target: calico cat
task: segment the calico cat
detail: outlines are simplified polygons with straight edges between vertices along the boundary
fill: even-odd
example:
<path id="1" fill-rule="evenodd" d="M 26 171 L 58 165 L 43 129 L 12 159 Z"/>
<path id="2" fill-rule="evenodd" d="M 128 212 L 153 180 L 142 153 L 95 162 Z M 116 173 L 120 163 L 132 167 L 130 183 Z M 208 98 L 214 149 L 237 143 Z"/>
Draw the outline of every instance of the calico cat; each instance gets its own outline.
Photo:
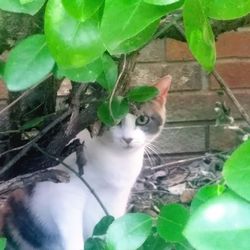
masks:
<path id="1" fill-rule="evenodd" d="M 84 249 L 84 239 L 90 236 L 95 225 L 105 214 L 96 200 L 83 183 L 75 175 L 71 174 L 70 183 L 62 183 L 40 182 L 31 187 L 13 192 L 6 203 L 2 216 L 1 226 L 4 236 L 7 237 L 7 250 L 80 250 Z M 145 147 L 158 136 L 165 121 L 165 107 L 167 95 L 171 84 L 171 76 L 166 76 L 154 85 L 159 89 L 159 95 L 153 100 L 142 105 L 136 114 L 130 113 L 117 125 L 109 128 L 105 128 L 100 136 L 90 138 L 85 141 L 85 147 L 84 152 L 86 159 L 86 163 L 83 176 L 90 184 L 102 201 L 110 214 L 116 217 L 122 216 L 125 212 L 131 190 L 142 168 Z M 72 154 L 64 160 L 69 165 L 77 170 L 76 158 L 76 154 Z M 59 165 L 58 168 L 64 168 Z"/>

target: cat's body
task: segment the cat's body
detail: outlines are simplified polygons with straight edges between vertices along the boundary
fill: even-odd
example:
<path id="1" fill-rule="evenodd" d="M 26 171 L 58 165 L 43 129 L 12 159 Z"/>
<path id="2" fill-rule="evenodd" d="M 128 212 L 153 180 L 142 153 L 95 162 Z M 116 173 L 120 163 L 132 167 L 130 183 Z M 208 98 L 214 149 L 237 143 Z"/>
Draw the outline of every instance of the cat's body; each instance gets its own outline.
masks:
<path id="1" fill-rule="evenodd" d="M 83 249 L 85 239 L 90 236 L 95 225 L 105 214 L 103 210 L 88 189 L 79 178 L 71 174 L 71 178 L 69 183 L 62 183 L 42 182 L 37 184 L 28 190 L 18 190 L 13 193 L 6 204 L 2 225 L 3 233 L 8 237 L 8 249 L 33 250 L 79 250 Z M 165 103 L 171 80 L 171 77 L 166 77 L 156 85 L 160 91 L 160 95 L 153 101 L 142 106 L 141 115 L 128 114 L 119 125 L 104 130 L 103 135 L 86 140 L 84 150 L 86 161 L 83 176 L 88 182 L 100 198 L 109 213 L 115 217 L 119 217 L 125 213 L 127 204 L 131 190 L 142 168 L 144 151 L 146 145 L 153 141 L 158 134 L 165 120 Z M 76 155 L 72 154 L 64 161 L 77 170 Z"/>

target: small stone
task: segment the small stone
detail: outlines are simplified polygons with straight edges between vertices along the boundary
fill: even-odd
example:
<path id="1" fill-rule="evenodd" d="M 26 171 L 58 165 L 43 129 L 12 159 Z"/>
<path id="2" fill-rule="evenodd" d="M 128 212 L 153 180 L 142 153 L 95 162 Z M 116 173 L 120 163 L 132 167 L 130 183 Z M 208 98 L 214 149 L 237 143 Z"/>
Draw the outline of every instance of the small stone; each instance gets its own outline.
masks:
<path id="1" fill-rule="evenodd" d="M 165 171 L 161 170 L 159 171 L 158 171 L 155 173 L 154 173 L 152 177 L 154 180 L 161 179 L 167 176 L 167 173 Z"/>
<path id="2" fill-rule="evenodd" d="M 168 188 L 168 191 L 172 194 L 177 195 L 181 195 L 186 189 L 186 183 L 181 183 L 183 184 L 179 184 Z"/>
<path id="3" fill-rule="evenodd" d="M 194 196 L 196 191 L 193 189 L 188 189 L 184 190 L 180 197 L 181 202 L 184 203 L 190 203 L 192 200 Z"/>

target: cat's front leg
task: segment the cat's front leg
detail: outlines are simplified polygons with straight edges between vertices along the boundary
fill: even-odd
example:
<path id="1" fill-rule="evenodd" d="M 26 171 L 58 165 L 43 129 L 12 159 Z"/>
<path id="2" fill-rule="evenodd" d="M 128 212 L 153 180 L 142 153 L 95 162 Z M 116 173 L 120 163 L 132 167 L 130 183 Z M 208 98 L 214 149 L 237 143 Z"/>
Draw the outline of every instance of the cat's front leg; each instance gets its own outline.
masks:
<path id="1" fill-rule="evenodd" d="M 81 220 L 78 219 L 81 218 L 81 215 L 73 214 L 70 215 L 63 218 L 59 225 L 59 231 L 62 238 L 62 240 L 63 250 L 83 250 L 84 248 L 83 229 Z"/>

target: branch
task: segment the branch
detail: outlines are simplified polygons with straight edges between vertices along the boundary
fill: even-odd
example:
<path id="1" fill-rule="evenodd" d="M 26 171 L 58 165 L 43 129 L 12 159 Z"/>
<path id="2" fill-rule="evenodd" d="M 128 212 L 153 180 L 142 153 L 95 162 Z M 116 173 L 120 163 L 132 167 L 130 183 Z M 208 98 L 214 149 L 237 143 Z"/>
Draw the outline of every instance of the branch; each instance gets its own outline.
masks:
<path id="1" fill-rule="evenodd" d="M 16 177 L 10 180 L 0 182 L 0 195 L 1 199 L 4 199 L 9 196 L 7 195 L 11 192 L 19 188 L 23 188 L 26 186 L 34 184 L 36 182 L 48 181 L 57 182 L 68 182 L 69 180 L 69 175 L 65 172 L 60 170 L 52 169 L 45 169 L 47 170 L 42 170 Z"/>
<path id="2" fill-rule="evenodd" d="M 67 111 L 51 123 L 47 126 L 33 139 L 28 143 L 27 143 L 25 147 L 5 165 L 0 169 L 0 177 L 2 177 L 4 173 L 8 170 L 21 158 L 30 150 L 34 143 L 38 142 L 47 132 L 53 128 L 59 123 L 65 119 L 65 118 L 71 114 L 71 109 L 70 109 Z"/>
<path id="3" fill-rule="evenodd" d="M 114 87 L 110 96 L 109 103 L 109 108 L 110 114 L 113 119 L 114 120 L 115 120 L 113 115 L 112 108 L 112 101 L 116 91 L 120 82 L 121 78 L 123 75 L 125 71 L 127 62 L 126 59 L 126 55 L 124 55 L 122 66 L 121 72 L 119 74 Z"/>
<path id="4" fill-rule="evenodd" d="M 220 153 L 208 154 L 201 156 L 193 157 L 185 159 L 183 159 L 167 163 L 163 164 L 157 165 L 153 167 L 152 168 L 153 171 L 157 171 L 163 169 L 173 166 L 180 165 L 191 162 L 198 160 L 200 160 L 215 156 L 219 156 L 223 154 L 227 154 L 229 152 L 222 152 Z"/>
<path id="5" fill-rule="evenodd" d="M 218 73 L 216 70 L 212 72 L 212 74 L 216 79 L 218 82 L 220 86 L 226 93 L 232 101 L 237 108 L 243 119 L 250 125 L 250 118 L 247 113 L 239 102 L 236 98 L 231 90 L 227 85 L 223 79 Z"/>

